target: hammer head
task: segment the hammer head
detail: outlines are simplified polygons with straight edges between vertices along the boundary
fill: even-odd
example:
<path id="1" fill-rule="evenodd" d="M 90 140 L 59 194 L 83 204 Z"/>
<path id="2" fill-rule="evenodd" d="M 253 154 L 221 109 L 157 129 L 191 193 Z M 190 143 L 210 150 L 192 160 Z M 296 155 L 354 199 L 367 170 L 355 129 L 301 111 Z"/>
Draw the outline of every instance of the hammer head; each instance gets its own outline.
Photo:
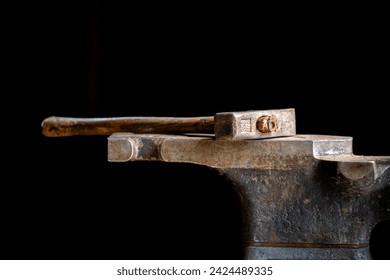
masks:
<path id="1" fill-rule="evenodd" d="M 214 131 L 216 139 L 229 140 L 256 139 L 285 136 L 292 136 L 296 134 L 295 110 L 291 108 L 289 109 L 281 109 L 257 111 L 258 110 L 238 112 L 224 112 L 215 114 L 214 119 Z"/>

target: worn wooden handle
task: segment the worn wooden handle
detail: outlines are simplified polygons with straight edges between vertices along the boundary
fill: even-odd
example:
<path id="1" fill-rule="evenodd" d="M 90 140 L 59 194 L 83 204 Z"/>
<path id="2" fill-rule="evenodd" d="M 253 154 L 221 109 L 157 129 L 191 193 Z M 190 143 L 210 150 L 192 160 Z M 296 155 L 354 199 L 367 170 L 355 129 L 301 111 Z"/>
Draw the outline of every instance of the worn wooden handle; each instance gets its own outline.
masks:
<path id="1" fill-rule="evenodd" d="M 52 137 L 72 136 L 83 135 L 110 135 L 116 132 L 149 133 L 173 134 L 194 133 L 214 133 L 214 117 L 194 117 L 188 118 L 166 117 L 126 117 L 104 118 L 76 118 L 51 116 L 43 120 L 42 124 L 42 131 L 45 136 Z"/>

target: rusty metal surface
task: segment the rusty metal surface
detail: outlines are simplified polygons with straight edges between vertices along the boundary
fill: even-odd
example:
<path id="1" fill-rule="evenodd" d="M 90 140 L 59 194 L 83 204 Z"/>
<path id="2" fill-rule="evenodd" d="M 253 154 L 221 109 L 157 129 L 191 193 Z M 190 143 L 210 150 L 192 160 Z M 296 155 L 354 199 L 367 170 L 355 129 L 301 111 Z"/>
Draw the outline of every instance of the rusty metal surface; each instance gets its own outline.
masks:
<path id="1" fill-rule="evenodd" d="M 291 136 L 296 134 L 295 109 L 281 109 L 279 110 L 251 111 L 218 113 L 214 116 L 216 125 L 214 132 L 217 139 L 229 140 L 250 139 L 257 139 L 284 136 Z"/>
<path id="2" fill-rule="evenodd" d="M 307 135 L 300 135 L 289 137 L 284 137 L 265 139 L 260 141 L 248 140 L 235 141 L 223 140 L 216 140 L 212 137 L 187 137 L 189 136 L 139 134 L 123 133 L 119 134 L 115 133 L 107 139 L 110 148 L 112 144 L 113 139 L 119 143 L 120 139 L 125 142 L 131 141 L 137 142 L 140 147 L 149 146 L 148 151 L 153 148 L 158 156 L 153 158 L 152 161 L 156 159 L 168 162 L 182 162 L 205 165 L 215 168 L 237 168 L 242 167 L 247 168 L 259 167 L 263 169 L 273 169 L 277 168 L 288 169 L 293 167 L 297 164 L 307 164 L 306 157 L 318 157 L 330 154 L 335 155 L 351 156 L 352 150 L 352 137 Z M 131 160 L 148 160 L 148 154 L 143 152 L 142 148 L 138 151 Z M 121 158 L 123 153 L 117 153 L 111 147 L 108 153 L 110 158 Z"/>
<path id="3" fill-rule="evenodd" d="M 218 170 L 220 174 L 232 183 L 241 203 L 243 228 L 243 241 L 246 248 L 246 259 L 370 259 L 369 248 L 370 233 L 374 226 L 384 220 L 390 219 L 390 156 L 355 156 L 352 151 L 352 137 L 347 137 L 320 135 L 300 135 L 257 140 L 243 140 L 237 141 L 217 140 L 212 137 L 199 137 L 156 135 L 114 134 L 108 138 L 108 161 L 147 160 L 156 160 L 168 162 L 181 162 L 205 165 Z"/>

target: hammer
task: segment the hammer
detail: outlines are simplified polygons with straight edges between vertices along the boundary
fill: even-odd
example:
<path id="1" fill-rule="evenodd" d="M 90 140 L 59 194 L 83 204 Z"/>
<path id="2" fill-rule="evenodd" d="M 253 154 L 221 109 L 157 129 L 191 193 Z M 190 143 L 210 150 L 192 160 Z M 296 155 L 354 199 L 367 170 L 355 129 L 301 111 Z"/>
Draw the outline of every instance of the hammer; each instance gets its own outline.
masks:
<path id="1" fill-rule="evenodd" d="M 45 136 L 54 137 L 86 135 L 110 135 L 116 132 L 125 132 L 149 134 L 215 134 L 216 139 L 232 140 L 247 139 L 257 139 L 274 137 L 295 135 L 296 131 L 295 118 L 295 109 L 276 109 L 274 110 L 257 110 L 237 112 L 224 112 L 218 113 L 213 116 L 203 117 L 126 117 L 104 118 L 80 118 L 60 117 L 54 116 L 46 118 L 42 123 L 42 131 Z"/>

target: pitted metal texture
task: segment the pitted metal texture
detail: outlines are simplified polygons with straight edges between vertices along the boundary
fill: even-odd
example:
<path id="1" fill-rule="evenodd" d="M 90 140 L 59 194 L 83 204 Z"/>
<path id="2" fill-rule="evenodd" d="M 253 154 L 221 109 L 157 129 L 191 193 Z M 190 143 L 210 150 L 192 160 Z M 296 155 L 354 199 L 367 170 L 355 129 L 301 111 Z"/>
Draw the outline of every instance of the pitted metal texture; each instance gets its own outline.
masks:
<path id="1" fill-rule="evenodd" d="M 390 156 L 355 156 L 352 150 L 352 137 L 317 135 L 301 135 L 254 140 L 227 141 L 208 136 L 141 135 L 128 133 L 118 133 L 108 137 L 108 160 L 114 162 L 123 161 L 152 160 L 198 164 L 215 169 L 232 184 L 239 198 L 242 210 L 243 231 L 243 243 L 246 249 L 246 259 L 370 259 L 369 248 L 370 233 L 374 226 L 384 220 L 390 219 Z"/>

